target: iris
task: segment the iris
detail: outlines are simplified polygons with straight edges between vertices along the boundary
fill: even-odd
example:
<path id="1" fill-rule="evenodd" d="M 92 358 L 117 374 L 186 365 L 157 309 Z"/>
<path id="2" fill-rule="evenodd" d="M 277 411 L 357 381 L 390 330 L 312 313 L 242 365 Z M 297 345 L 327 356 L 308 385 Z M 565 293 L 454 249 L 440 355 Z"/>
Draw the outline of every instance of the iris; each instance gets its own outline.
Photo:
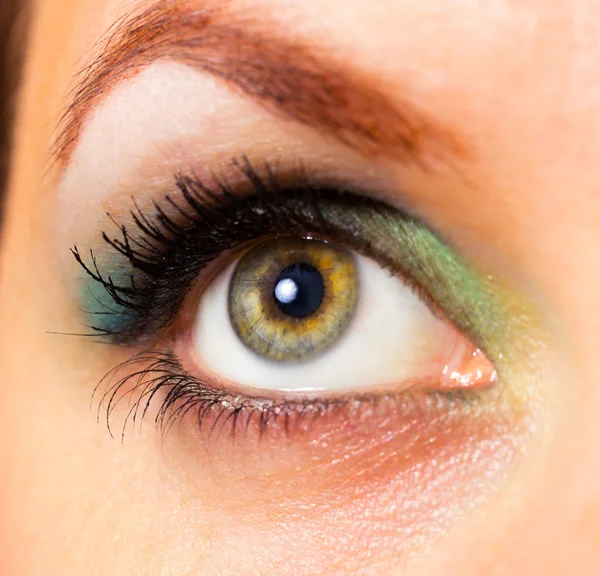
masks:
<path id="1" fill-rule="evenodd" d="M 240 259 L 233 273 L 229 288 L 229 317 L 236 334 L 247 347 L 264 358 L 282 362 L 295 362 L 307 360 L 326 351 L 343 336 L 352 318 L 359 297 L 358 274 L 352 253 L 332 243 L 301 237 L 283 237 L 265 241 L 246 252 Z"/>

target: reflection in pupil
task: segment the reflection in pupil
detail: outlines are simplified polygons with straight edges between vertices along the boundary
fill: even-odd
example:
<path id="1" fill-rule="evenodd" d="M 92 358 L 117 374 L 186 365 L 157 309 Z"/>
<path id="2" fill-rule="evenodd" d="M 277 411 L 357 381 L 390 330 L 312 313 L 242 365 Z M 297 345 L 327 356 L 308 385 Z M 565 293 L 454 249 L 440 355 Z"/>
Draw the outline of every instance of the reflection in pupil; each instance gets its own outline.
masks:
<path id="1" fill-rule="evenodd" d="M 297 318 L 303 318 L 309 316 L 319 308 L 324 296 L 324 285 L 322 276 L 316 268 L 308 264 L 302 263 L 296 263 L 285 268 L 279 275 L 275 283 L 274 292 L 274 299 L 279 309 L 286 315 Z"/>

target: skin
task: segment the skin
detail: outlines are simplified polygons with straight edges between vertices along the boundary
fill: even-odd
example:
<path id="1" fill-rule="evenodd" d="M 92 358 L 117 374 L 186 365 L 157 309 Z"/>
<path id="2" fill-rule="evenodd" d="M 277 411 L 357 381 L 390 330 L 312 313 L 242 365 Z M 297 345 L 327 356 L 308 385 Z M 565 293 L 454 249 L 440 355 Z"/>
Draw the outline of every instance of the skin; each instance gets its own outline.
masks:
<path id="1" fill-rule="evenodd" d="M 79 189 L 76 195 L 57 186 L 60 167 L 48 162 L 53 128 L 81 59 L 125 8 L 118 0 L 47 0 L 33 4 L 33 21 L 16 124 L 0 272 L 1 459 L 0 573 L 8 575 L 153 574 L 595 574 L 599 573 L 600 495 L 600 388 L 598 295 L 600 291 L 600 205 L 598 201 L 600 141 L 599 57 L 600 5 L 595 0 L 530 0 L 475 4 L 461 1 L 397 2 L 259 0 L 252 7 L 308 43 L 328 46 L 342 60 L 383 80 L 391 100 L 402 98 L 408 86 L 411 99 L 460 133 L 475 151 L 470 161 L 427 174 L 389 160 L 375 161 L 327 142 L 302 127 L 288 125 L 220 87 L 215 93 L 198 80 L 208 99 L 232 101 L 222 121 L 239 129 L 236 139 L 251 145 L 255 124 L 289 148 L 316 149 L 320 161 L 385 174 L 385 193 L 393 201 L 402 183 L 411 205 L 465 257 L 500 272 L 535 301 L 550 330 L 545 363 L 534 394 L 510 414 L 535 413 L 536 430 L 521 432 L 518 417 L 472 432 L 469 415 L 450 418 L 451 427 L 471 439 L 502 438 L 509 455 L 494 447 L 472 466 L 452 466 L 452 446 L 440 445 L 440 467 L 450 472 L 442 490 L 411 488 L 403 473 L 426 452 L 409 449 L 402 432 L 394 436 L 391 459 L 374 444 L 337 422 L 311 441 L 334 448 L 308 450 L 297 444 L 281 446 L 273 438 L 234 454 L 223 442 L 208 453 L 188 425 L 162 443 L 150 421 L 122 444 L 112 439 L 90 408 L 91 393 L 104 373 L 127 355 L 121 350 L 95 347 L 84 340 L 48 334 L 77 327 L 77 307 L 64 269 L 69 246 L 101 218 L 103 199 Z M 482 487 L 495 460 L 511 469 L 489 495 Z M 430 520 L 439 509 L 445 511 L 437 535 Z M 416 512 L 401 511 L 404 501 L 416 501 Z M 444 494 L 459 503 L 460 512 L 452 512 Z M 481 500 L 460 492 L 475 485 Z M 427 528 L 421 534 L 414 528 L 422 520 Z"/>

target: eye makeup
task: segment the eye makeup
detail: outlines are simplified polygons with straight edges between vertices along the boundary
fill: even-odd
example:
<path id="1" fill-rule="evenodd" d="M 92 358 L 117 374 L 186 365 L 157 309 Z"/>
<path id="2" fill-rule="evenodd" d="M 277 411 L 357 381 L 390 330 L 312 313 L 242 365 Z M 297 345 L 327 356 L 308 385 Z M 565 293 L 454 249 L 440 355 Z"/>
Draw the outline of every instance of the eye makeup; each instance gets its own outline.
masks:
<path id="1" fill-rule="evenodd" d="M 267 163 L 261 175 L 246 158 L 231 162 L 231 167 L 243 176 L 233 187 L 225 178 L 215 178 L 216 186 L 210 187 L 197 178 L 179 175 L 174 178 L 180 198 L 171 193 L 147 210 L 134 206 L 126 226 L 113 219 L 113 228 L 103 232 L 102 262 L 96 260 L 94 248 L 88 253 L 75 246 L 73 253 L 86 272 L 81 283 L 81 305 L 94 332 L 115 342 L 133 343 L 146 339 L 171 322 L 185 295 L 195 283 L 200 273 L 222 253 L 249 242 L 278 234 L 299 235 L 315 234 L 358 250 L 373 258 L 415 288 L 419 294 L 439 308 L 495 361 L 504 359 L 503 341 L 514 341 L 518 334 L 515 324 L 528 321 L 533 311 L 509 296 L 509 292 L 491 275 L 479 275 L 463 262 L 425 226 L 415 218 L 384 203 L 371 199 L 367 193 L 320 182 L 299 165 L 291 172 L 274 171 Z"/>
<path id="2" fill-rule="evenodd" d="M 522 336 L 521 325 L 531 325 L 531 310 L 515 297 L 491 276 L 478 274 L 463 262 L 424 225 L 411 215 L 371 198 L 369 193 L 311 176 L 299 163 L 293 170 L 275 169 L 267 163 L 257 170 L 246 157 L 232 160 L 230 167 L 240 176 L 232 183 L 224 176 L 214 177 L 211 186 L 194 176 L 176 175 L 176 191 L 144 208 L 134 205 L 125 225 L 111 217 L 113 229 L 102 232 L 101 258 L 97 258 L 93 247 L 88 253 L 75 246 L 72 253 L 84 272 L 79 293 L 91 332 L 107 342 L 141 351 L 111 375 L 112 382 L 104 401 L 110 413 L 127 388 L 144 413 L 160 388 L 168 390 L 157 419 L 171 423 L 194 406 L 206 416 L 216 404 L 231 412 L 234 424 L 243 410 L 260 415 L 258 420 L 266 426 L 270 407 L 277 413 L 289 414 L 293 410 L 324 412 L 348 398 L 325 402 L 312 399 L 281 403 L 262 398 L 240 398 L 194 377 L 178 358 L 171 339 L 186 296 L 197 290 L 204 271 L 223 254 L 278 235 L 317 237 L 362 253 L 404 280 L 435 313 L 443 314 L 491 359 L 501 378 L 509 377 L 512 356 L 521 356 L 529 341 Z M 161 335 L 168 344 L 156 348 Z M 464 391 L 464 398 L 480 393 Z M 137 367 L 130 376 L 125 367 Z M 132 379 L 138 379 L 138 384 L 131 387 Z"/>

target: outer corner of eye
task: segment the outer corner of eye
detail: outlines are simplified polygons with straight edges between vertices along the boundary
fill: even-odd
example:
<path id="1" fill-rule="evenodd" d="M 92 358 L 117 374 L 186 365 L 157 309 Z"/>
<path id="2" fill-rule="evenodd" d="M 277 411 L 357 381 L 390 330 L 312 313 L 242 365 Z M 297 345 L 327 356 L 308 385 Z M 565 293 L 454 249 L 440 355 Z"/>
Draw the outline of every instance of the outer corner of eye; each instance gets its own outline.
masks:
<path id="1" fill-rule="evenodd" d="M 434 312 L 425 300 L 399 276 L 391 274 L 373 259 L 330 242 L 310 238 L 282 237 L 264 241 L 251 248 L 219 274 L 205 289 L 198 302 L 191 331 L 189 356 L 199 369 L 252 394 L 266 396 L 280 391 L 290 395 L 351 393 L 357 395 L 382 391 L 392 393 L 417 388 L 442 391 L 489 386 L 496 381 L 496 371 L 485 355 L 445 318 Z"/>

